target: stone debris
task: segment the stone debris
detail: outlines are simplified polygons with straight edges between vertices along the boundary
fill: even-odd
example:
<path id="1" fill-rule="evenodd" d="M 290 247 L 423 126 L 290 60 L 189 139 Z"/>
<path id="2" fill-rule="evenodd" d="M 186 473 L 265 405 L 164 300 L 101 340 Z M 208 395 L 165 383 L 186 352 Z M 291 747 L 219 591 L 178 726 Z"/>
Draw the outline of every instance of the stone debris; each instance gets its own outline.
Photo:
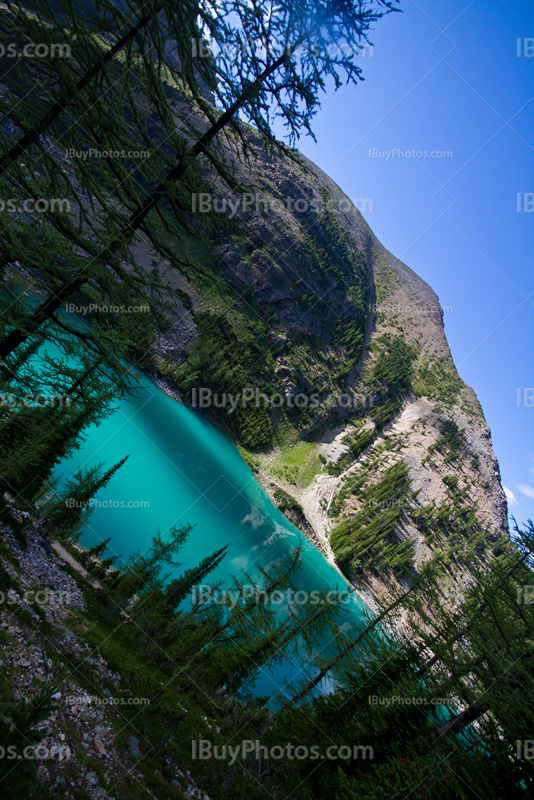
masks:
<path id="1" fill-rule="evenodd" d="M 139 748 L 139 740 L 135 737 L 131 736 L 129 739 L 129 747 L 131 755 L 135 758 L 142 758 L 142 754 Z"/>
<path id="2" fill-rule="evenodd" d="M 130 695 L 130 690 L 121 688 L 121 674 L 111 671 L 96 648 L 84 641 L 83 632 L 71 630 L 76 626 L 72 615 L 87 609 L 83 593 L 74 579 L 63 570 L 64 564 L 30 524 L 23 528 L 28 547 L 23 550 L 10 525 L 0 524 L 0 535 L 18 563 L 18 570 L 4 558 L 1 563 L 12 579 L 22 588 L 18 591 L 11 589 L 5 592 L 5 602 L 0 603 L 0 631 L 9 637 L 9 643 L 0 642 L 0 669 L 8 676 L 13 688 L 13 700 L 23 702 L 29 700 L 46 686 L 56 690 L 52 695 L 54 706 L 48 717 L 35 727 L 43 734 L 38 747 L 47 747 L 48 757 L 38 762 L 37 778 L 60 796 L 71 798 L 73 791 L 92 800 L 121 800 L 120 784 L 124 777 L 134 777 L 142 783 L 142 747 L 148 752 L 147 743 L 140 744 L 141 734 L 129 736 L 127 750 L 116 745 L 113 721 L 122 717 L 117 701 L 121 694 Z M 209 800 L 208 796 L 199 790 L 189 773 L 181 771 L 167 758 L 168 767 L 176 774 L 171 785 L 192 800 Z M 94 696 L 77 683 L 77 669 L 67 670 L 67 677 L 57 686 L 59 667 L 63 675 L 71 655 L 93 671 L 95 678 Z M 19 609 L 29 614 L 37 630 L 16 618 Z M 53 638 L 38 628 L 42 618 L 53 627 Z M 101 770 L 87 770 L 86 760 L 101 762 Z M 16 510 L 11 508 L 11 516 L 18 521 L 25 520 Z M 108 785 L 113 796 L 101 784 Z"/>

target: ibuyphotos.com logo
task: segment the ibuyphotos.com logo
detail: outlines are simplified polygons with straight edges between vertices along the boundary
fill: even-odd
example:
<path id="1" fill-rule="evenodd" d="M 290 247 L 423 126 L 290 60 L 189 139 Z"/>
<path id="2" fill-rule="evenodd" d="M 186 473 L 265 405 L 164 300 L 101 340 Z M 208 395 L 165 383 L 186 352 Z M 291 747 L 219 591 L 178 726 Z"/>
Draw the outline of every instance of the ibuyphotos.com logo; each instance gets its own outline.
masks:
<path id="1" fill-rule="evenodd" d="M 248 387 L 238 394 L 213 392 L 209 387 L 194 387 L 191 392 L 191 404 L 193 408 L 205 409 L 210 408 L 227 409 L 230 414 L 234 413 L 238 408 L 242 410 L 248 407 L 275 409 L 283 407 L 300 409 L 307 408 L 312 409 L 322 406 L 339 406 L 344 408 L 361 409 L 372 408 L 374 404 L 374 395 L 369 395 L 362 397 L 350 393 L 330 394 L 323 398 L 318 393 L 308 394 L 303 392 L 295 393 L 291 392 L 266 394 L 258 388 Z"/>

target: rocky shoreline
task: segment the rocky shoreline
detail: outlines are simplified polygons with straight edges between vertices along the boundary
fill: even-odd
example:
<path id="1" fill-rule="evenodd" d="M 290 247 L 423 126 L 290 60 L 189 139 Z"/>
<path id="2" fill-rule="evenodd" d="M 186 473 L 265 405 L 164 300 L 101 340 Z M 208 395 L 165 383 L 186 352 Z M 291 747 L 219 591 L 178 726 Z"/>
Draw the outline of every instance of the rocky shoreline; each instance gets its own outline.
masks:
<path id="1" fill-rule="evenodd" d="M 83 616 L 86 609 L 83 567 L 75 571 L 75 559 L 69 555 L 68 563 L 45 549 L 42 536 L 29 524 L 23 530 L 26 548 L 9 524 L 0 524 L 0 537 L 14 559 L 0 558 L 3 568 L 20 589 L 3 591 L 0 609 L 0 660 L 2 672 L 9 678 L 14 703 L 32 702 L 44 687 L 50 691 L 53 702 L 52 710 L 36 728 L 42 736 L 34 751 L 38 779 L 53 793 L 68 798 L 88 797 L 92 800 L 115 800 L 115 788 L 125 778 L 143 780 L 143 760 L 152 747 L 140 730 L 131 731 L 133 735 L 119 737 L 115 731 L 121 727 L 121 706 L 136 702 L 121 675 L 111 670 L 96 646 L 84 639 Z M 199 790 L 189 772 L 168 761 L 167 767 L 175 774 L 170 784 L 189 800 L 210 800 L 206 794 Z"/>

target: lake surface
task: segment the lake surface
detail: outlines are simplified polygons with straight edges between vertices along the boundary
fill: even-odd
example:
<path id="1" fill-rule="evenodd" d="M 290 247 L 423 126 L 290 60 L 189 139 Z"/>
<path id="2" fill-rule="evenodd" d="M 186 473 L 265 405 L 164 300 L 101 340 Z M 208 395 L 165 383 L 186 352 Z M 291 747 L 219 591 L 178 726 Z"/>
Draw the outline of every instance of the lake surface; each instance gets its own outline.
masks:
<path id="1" fill-rule="evenodd" d="M 190 523 L 195 525 L 188 543 L 180 553 L 181 572 L 226 544 L 231 544 L 226 558 L 207 580 L 222 580 L 222 589 L 231 587 L 232 576 L 245 569 L 253 574 L 303 542 L 303 566 L 294 583 L 297 589 L 309 592 L 324 588 L 344 590 L 349 585 L 332 565 L 275 507 L 231 441 L 197 412 L 172 399 L 143 377 L 133 397 L 119 403 L 113 415 L 99 425 L 89 428 L 84 442 L 74 457 L 64 462 L 58 474 L 65 478 L 78 468 L 104 461 L 108 468 L 128 454 L 130 458 L 96 496 L 101 506 L 95 508 L 82 535 L 81 544 L 90 547 L 111 536 L 110 551 L 126 560 L 131 553 L 146 550 L 158 528 L 163 535 L 171 526 Z M 267 696 L 279 691 L 285 676 L 263 673 L 257 683 L 257 692 Z M 357 625 L 366 606 L 357 598 L 352 597 L 342 618 L 344 626 Z"/>

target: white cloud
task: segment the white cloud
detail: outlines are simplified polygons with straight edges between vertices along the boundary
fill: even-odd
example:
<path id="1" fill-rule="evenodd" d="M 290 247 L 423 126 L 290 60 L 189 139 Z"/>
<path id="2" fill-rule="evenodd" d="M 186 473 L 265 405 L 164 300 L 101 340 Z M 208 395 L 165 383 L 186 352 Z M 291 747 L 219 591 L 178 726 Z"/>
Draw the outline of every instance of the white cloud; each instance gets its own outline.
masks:
<path id="1" fill-rule="evenodd" d="M 253 529 L 256 529 L 265 523 L 265 518 L 259 511 L 256 506 L 251 505 L 251 512 L 247 515 L 241 520 L 241 524 L 250 523 Z"/>
<path id="2" fill-rule="evenodd" d="M 533 499 L 534 499 L 534 487 L 529 487 L 531 486 L 521 484 L 517 484 L 519 491 L 523 494 Z"/>
<path id="3" fill-rule="evenodd" d="M 504 491 L 507 499 L 508 505 L 511 509 L 512 508 L 519 504 L 513 492 L 505 486 L 503 486 Z"/>
<path id="4" fill-rule="evenodd" d="M 244 570 L 248 566 L 249 556 L 245 554 L 246 555 L 236 557 L 230 561 L 233 567 Z"/>
<path id="5" fill-rule="evenodd" d="M 296 537 L 296 534 L 289 530 L 285 527 L 275 522 L 275 531 L 262 543 L 266 546 L 273 544 L 277 538 L 281 538 Z"/>

